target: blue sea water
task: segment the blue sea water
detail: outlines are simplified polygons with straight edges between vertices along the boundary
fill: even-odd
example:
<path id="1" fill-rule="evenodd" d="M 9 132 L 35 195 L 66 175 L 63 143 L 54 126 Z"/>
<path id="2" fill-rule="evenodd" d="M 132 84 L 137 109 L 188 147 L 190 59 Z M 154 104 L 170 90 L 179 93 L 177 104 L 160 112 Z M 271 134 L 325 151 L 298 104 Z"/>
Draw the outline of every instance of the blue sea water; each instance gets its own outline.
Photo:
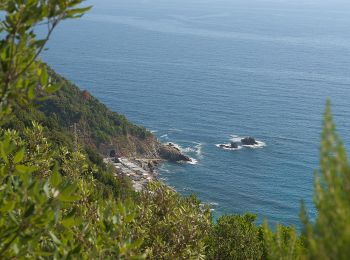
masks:
<path id="1" fill-rule="evenodd" d="M 318 166 L 318 152 L 323 111 L 327 96 L 332 100 L 335 119 L 339 132 L 349 147 L 350 141 L 350 5 L 339 1 L 225 1 L 221 0 L 151 1 L 132 0 L 128 1 L 97 0 L 86 2 L 94 5 L 94 9 L 80 20 L 63 23 L 56 31 L 43 58 L 57 71 L 84 89 L 88 90 L 113 110 L 125 114 L 129 119 L 150 129 L 164 142 L 170 141 L 179 144 L 185 153 L 197 160 L 197 164 L 165 164 L 160 169 L 160 178 L 183 194 L 196 193 L 201 200 L 210 204 L 216 217 L 225 214 L 251 212 L 257 214 L 261 222 L 265 217 L 272 223 L 278 222 L 300 226 L 299 217 L 300 200 L 304 200 L 312 217 L 316 216 L 312 201 L 313 191 L 313 172 Z M 257 149 L 245 148 L 235 151 L 220 149 L 216 145 L 220 143 L 228 143 L 235 136 L 252 136 L 265 143 L 265 147 Z"/>

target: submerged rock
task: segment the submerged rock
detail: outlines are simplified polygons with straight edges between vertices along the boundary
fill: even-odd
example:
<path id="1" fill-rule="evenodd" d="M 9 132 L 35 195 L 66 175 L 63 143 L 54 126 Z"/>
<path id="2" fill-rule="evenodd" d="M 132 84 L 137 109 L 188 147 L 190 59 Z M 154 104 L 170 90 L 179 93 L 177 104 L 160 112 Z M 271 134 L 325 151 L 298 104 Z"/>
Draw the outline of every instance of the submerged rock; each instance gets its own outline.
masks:
<path id="1" fill-rule="evenodd" d="M 246 137 L 242 139 L 241 138 L 241 143 L 244 145 L 256 145 L 258 144 L 254 138 L 252 137 Z"/>

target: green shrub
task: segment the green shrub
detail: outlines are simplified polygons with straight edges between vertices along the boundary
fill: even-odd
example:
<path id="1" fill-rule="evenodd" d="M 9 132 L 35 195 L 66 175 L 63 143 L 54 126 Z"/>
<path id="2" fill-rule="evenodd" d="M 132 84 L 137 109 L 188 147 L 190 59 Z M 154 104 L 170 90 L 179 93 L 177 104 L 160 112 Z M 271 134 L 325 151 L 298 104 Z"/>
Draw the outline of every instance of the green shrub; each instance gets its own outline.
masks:
<path id="1" fill-rule="evenodd" d="M 213 227 L 208 240 L 208 244 L 207 253 L 208 259 L 257 259 L 261 259 L 262 255 L 262 245 L 259 236 L 259 229 L 255 223 L 256 216 L 251 214 L 247 214 L 242 216 L 238 215 L 223 216 L 219 218 L 217 222 Z"/>
<path id="2" fill-rule="evenodd" d="M 142 249 L 148 252 L 149 259 L 204 259 L 205 255 L 205 241 L 210 229 L 211 216 L 209 208 L 204 206 L 193 196 L 187 197 L 183 197 L 173 190 L 163 184 L 155 182 L 150 184 L 148 188 L 142 192 L 138 205 L 139 209 L 139 213 L 136 218 L 137 227 L 135 232 L 139 238 L 143 239 Z"/>

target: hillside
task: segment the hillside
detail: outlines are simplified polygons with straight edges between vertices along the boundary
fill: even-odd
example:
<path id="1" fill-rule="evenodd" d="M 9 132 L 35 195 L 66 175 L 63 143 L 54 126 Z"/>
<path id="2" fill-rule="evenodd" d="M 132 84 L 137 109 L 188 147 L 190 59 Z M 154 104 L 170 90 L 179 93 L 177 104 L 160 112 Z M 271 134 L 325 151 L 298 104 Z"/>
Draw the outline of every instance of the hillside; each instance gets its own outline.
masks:
<path id="1" fill-rule="evenodd" d="M 87 91 L 79 89 L 78 87 L 49 68 L 48 71 L 53 83 L 61 87 L 60 89 L 52 95 L 42 100 L 37 102 L 35 107 L 16 107 L 13 114 L 8 118 L 4 127 L 20 130 L 32 125 L 31 121 L 36 121 L 43 125 L 48 132 L 52 141 L 58 145 L 63 144 L 71 148 L 74 144 L 74 135 L 76 134 L 79 144 L 86 148 L 96 149 L 100 154 L 105 155 L 114 150 L 119 154 L 123 156 L 141 156 L 147 158 L 151 158 L 158 157 L 159 144 L 156 138 L 147 130 L 128 121 L 126 117 L 110 110 Z"/>
<path id="2" fill-rule="evenodd" d="M 38 59 L 53 29 L 63 20 L 81 17 L 90 7 L 81 8 L 82 0 L 52 1 L 38 0 L 26 1 L 4 0 L 0 6 L 0 70 L 0 259 L 234 259 L 350 259 L 350 167 L 347 153 L 341 138 L 337 135 L 329 101 L 326 107 L 320 149 L 320 169 L 315 172 L 314 201 L 317 212 L 316 218 L 310 220 L 307 208 L 301 203 L 300 219 L 303 229 L 299 233 L 295 228 L 277 224 L 272 231 L 267 221 L 262 225 L 256 225 L 256 216 L 248 213 L 243 215 L 225 215 L 214 221 L 210 208 L 197 199 L 195 195 L 185 197 L 156 180 L 151 180 L 140 192 L 134 192 L 129 179 L 116 172 L 117 168 L 103 162 L 101 156 L 112 149 L 124 156 L 159 156 L 174 161 L 188 159 L 171 144 L 161 145 L 154 136 L 143 128 L 133 125 L 124 117 L 111 111 L 85 91 L 81 90 L 49 69 Z M 34 33 L 38 26 L 43 24 L 49 28 L 45 39 L 41 39 Z M 273 192 L 278 187 L 267 181 L 266 186 Z M 252 180 L 249 187 L 259 193 Z M 233 199 L 244 205 L 244 201 L 238 197 Z M 223 172 L 213 171 L 213 177 Z M 233 196 L 222 191 L 222 196 Z M 57 93 L 56 84 L 62 87 Z M 287 175 L 292 173 L 278 169 Z M 279 212 L 280 206 L 273 209 Z M 49 77 L 55 84 L 50 84 Z"/>

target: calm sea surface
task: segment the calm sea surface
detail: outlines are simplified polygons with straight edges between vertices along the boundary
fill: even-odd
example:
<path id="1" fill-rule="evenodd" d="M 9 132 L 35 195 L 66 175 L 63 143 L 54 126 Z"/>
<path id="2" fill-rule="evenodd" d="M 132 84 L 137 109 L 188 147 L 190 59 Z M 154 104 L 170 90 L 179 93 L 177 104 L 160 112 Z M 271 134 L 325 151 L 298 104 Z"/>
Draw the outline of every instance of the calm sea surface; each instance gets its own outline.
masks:
<path id="1" fill-rule="evenodd" d="M 316 215 L 312 205 L 313 188 L 313 172 L 318 166 L 318 151 L 322 118 L 326 98 L 330 96 L 338 129 L 346 143 L 350 146 L 350 7 L 342 4 L 327 4 L 323 1 L 288 4 L 280 1 L 194 1 L 125 1 L 98 0 L 89 2 L 95 5 L 94 9 L 82 19 L 62 24 L 55 33 L 43 58 L 57 71 L 84 89 L 88 90 L 113 110 L 126 115 L 129 119 L 150 129 L 164 142 L 171 141 L 177 143 L 188 155 L 197 160 L 197 164 L 165 164 L 160 170 L 160 178 L 183 194 L 196 193 L 202 201 L 210 203 L 216 217 L 224 214 L 250 212 L 257 214 L 260 221 L 266 218 L 272 223 L 277 222 L 299 226 L 298 214 L 301 200 L 305 200 L 311 215 Z M 234 151 L 220 149 L 215 145 L 230 142 L 230 138 L 236 137 L 253 136 L 267 146 L 258 149 L 244 148 Z"/>

